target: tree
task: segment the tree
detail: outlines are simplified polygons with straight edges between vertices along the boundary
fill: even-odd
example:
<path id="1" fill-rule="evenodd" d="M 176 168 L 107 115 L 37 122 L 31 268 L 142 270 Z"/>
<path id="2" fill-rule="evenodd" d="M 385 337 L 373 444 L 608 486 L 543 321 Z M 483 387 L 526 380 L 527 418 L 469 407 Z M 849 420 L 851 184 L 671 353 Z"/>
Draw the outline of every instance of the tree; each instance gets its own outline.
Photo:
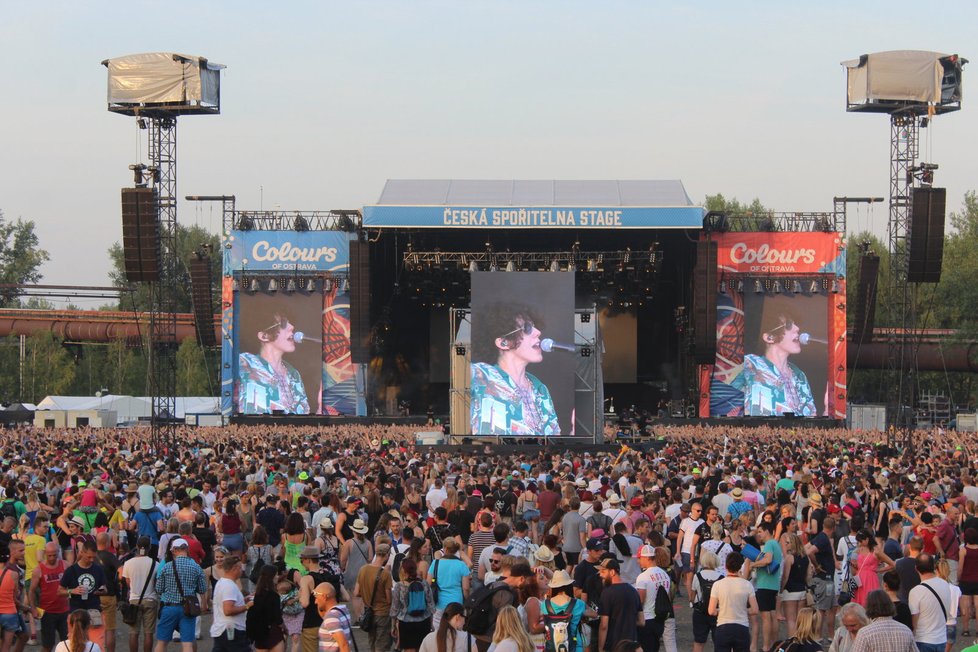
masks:
<path id="1" fill-rule="evenodd" d="M 176 392 L 178 396 L 208 396 L 213 394 L 208 375 L 208 369 L 205 359 L 204 350 L 199 346 L 194 338 L 187 338 L 179 346 L 176 356 L 177 373 L 176 386 Z"/>
<path id="2" fill-rule="evenodd" d="M 26 284 L 37 283 L 42 277 L 40 267 L 50 259 L 49 253 L 39 247 L 39 240 L 34 231 L 35 225 L 34 221 L 18 219 L 15 223 L 6 221 L 2 211 L 0 211 L 0 284 Z M 13 288 L 2 288 L 0 292 L 0 307 L 9 307 L 21 293 Z"/>
<path id="3" fill-rule="evenodd" d="M 709 211 L 714 211 L 730 213 L 745 213 L 764 214 L 772 211 L 762 204 L 758 198 L 754 198 L 750 204 L 743 204 L 735 198 L 727 199 L 719 193 L 715 195 L 708 195 L 705 200 L 705 208 Z"/>
<path id="4" fill-rule="evenodd" d="M 63 394 L 72 383 L 76 372 L 76 361 L 70 352 L 65 349 L 60 340 L 48 331 L 40 331 L 28 337 L 26 343 L 26 366 L 21 400 L 36 403 L 49 395 Z"/>
<path id="5" fill-rule="evenodd" d="M 211 245 L 211 278 L 216 288 L 221 274 L 222 260 L 219 235 L 208 232 L 198 225 L 186 226 L 177 224 L 177 230 L 178 280 L 175 301 L 176 312 L 192 312 L 192 306 L 189 270 L 192 257 L 201 245 Z M 117 309 L 147 311 L 152 307 L 152 300 L 148 283 L 135 284 L 135 290 L 131 296 L 127 295 L 120 298 L 120 303 Z M 128 287 L 132 285 L 126 279 L 122 244 L 116 242 L 107 250 L 113 266 L 109 274 L 110 282 L 117 287 Z"/>

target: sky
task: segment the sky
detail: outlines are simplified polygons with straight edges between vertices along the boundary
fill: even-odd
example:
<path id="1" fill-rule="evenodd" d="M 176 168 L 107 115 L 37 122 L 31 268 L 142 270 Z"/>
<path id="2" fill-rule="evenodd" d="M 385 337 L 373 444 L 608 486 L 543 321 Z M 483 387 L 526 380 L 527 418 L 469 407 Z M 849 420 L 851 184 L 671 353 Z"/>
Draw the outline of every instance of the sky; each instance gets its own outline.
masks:
<path id="1" fill-rule="evenodd" d="M 239 209 L 319 210 L 361 207 L 376 201 L 387 178 L 528 179 L 681 179 L 694 203 L 715 192 L 783 211 L 829 211 L 834 196 L 888 196 L 889 129 L 887 116 L 846 114 L 844 61 L 868 52 L 902 49 L 935 50 L 978 59 L 974 38 L 978 3 L 961 3 L 939 12 L 911 2 L 672 2 L 552 0 L 400 0 L 257 2 L 0 2 L 0 48 L 6 55 L 4 102 L 0 103 L 0 208 L 8 220 L 31 219 L 51 260 L 42 268 L 44 284 L 108 285 L 108 247 L 121 239 L 120 188 L 131 185 L 130 163 L 146 162 L 145 135 L 132 120 L 106 109 L 107 72 L 101 60 L 134 53 L 160 51 L 199 55 L 224 65 L 221 115 L 180 117 L 178 125 L 178 194 L 234 194 Z M 960 208 L 965 193 L 978 187 L 972 155 L 978 140 L 978 107 L 969 107 L 978 71 L 964 68 L 964 110 L 935 119 L 921 134 L 921 159 L 939 164 L 935 184 L 947 187 L 949 211 Z M 220 231 L 220 206 L 180 201 L 178 221 Z M 887 207 L 850 207 L 849 229 L 885 232 Z M 92 309 L 104 300 L 74 301 Z"/>

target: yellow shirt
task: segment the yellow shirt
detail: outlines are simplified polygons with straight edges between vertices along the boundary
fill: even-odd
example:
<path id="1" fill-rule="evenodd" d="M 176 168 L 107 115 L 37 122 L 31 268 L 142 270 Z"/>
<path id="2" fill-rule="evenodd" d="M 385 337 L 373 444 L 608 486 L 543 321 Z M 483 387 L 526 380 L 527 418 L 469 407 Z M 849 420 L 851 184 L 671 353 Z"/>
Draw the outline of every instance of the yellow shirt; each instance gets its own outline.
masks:
<path id="1" fill-rule="evenodd" d="M 31 534 L 24 537 L 25 549 L 25 556 L 26 578 L 27 582 L 31 580 L 33 571 L 39 564 L 38 557 L 38 551 L 44 548 L 46 541 L 43 536 L 36 534 Z"/>

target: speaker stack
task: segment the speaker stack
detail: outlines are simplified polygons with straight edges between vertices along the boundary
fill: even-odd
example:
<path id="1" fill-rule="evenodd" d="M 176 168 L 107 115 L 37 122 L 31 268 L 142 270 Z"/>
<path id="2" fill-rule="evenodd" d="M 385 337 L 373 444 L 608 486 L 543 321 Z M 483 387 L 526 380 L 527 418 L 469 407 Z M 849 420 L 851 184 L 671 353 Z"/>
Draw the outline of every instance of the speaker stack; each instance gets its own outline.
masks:
<path id="1" fill-rule="evenodd" d="M 367 243 L 353 239 L 350 243 L 350 297 L 351 319 L 351 359 L 353 363 L 367 364 L 370 360 L 370 289 L 369 256 Z"/>
<path id="2" fill-rule="evenodd" d="M 121 194 L 122 203 L 123 249 L 124 269 L 127 281 L 131 283 L 159 281 L 160 275 L 160 229 L 157 196 L 155 190 L 148 188 L 123 188 Z"/>
<path id="3" fill-rule="evenodd" d="M 878 277 L 880 262 L 879 257 L 873 253 L 864 253 L 860 258 L 856 303 L 854 307 L 853 336 L 854 341 L 867 343 L 872 341 L 875 322 L 875 316 L 877 297 Z"/>
<path id="4" fill-rule="evenodd" d="M 211 259 L 208 255 L 195 255 L 190 263 L 191 295 L 195 321 L 199 345 L 206 347 L 213 347 L 217 345 L 215 330 L 212 290 Z"/>
<path id="5" fill-rule="evenodd" d="M 910 231 L 910 241 L 907 280 L 913 282 L 936 283 L 940 281 L 942 266 L 945 223 L 946 188 L 920 187 L 912 190 L 912 209 Z"/>
<path id="6" fill-rule="evenodd" d="M 697 256 L 694 270 L 693 305 L 694 359 L 697 364 L 714 364 L 716 353 L 717 297 L 717 242 L 710 240 L 702 240 L 697 243 Z"/>

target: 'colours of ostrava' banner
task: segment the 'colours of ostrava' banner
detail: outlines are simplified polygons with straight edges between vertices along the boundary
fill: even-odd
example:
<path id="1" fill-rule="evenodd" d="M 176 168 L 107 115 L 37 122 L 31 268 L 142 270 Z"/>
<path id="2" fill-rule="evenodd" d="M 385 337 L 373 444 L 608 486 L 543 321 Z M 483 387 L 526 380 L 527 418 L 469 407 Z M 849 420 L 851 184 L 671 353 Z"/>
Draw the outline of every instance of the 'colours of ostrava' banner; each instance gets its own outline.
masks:
<path id="1" fill-rule="evenodd" d="M 841 234 L 816 232 L 766 233 L 711 234 L 718 244 L 716 355 L 715 364 L 700 366 L 700 416 L 784 416 L 845 418 L 846 406 L 846 320 L 845 246 Z"/>

